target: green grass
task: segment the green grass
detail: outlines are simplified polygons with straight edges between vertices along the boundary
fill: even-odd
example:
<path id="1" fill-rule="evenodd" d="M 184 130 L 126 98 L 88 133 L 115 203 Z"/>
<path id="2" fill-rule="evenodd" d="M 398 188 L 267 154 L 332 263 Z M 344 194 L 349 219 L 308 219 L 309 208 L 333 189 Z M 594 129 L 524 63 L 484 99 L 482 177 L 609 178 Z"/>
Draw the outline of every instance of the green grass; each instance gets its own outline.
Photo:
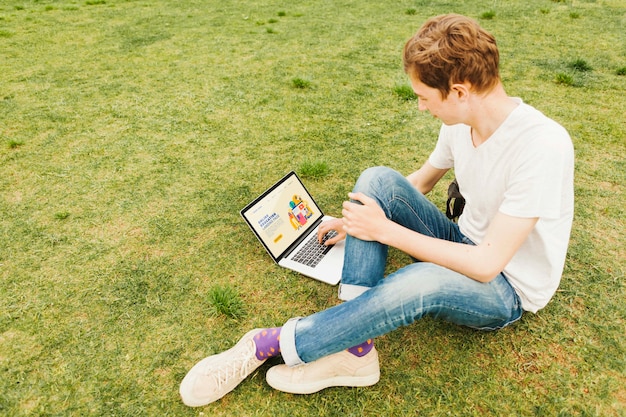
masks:
<path id="1" fill-rule="evenodd" d="M 568 67 L 576 71 L 585 72 L 592 71 L 593 69 L 591 65 L 585 60 L 580 58 L 568 63 Z"/>
<path id="2" fill-rule="evenodd" d="M 298 171 L 300 175 L 304 178 L 316 179 L 320 179 L 328 175 L 330 171 L 330 167 L 326 162 L 322 161 L 305 161 L 300 164 Z"/>
<path id="3" fill-rule="evenodd" d="M 623 18 L 626 8 L 621 0 L 570 2 L 555 0 L 451 2 L 444 1 L 287 3 L 271 0 L 233 4 L 214 0 L 144 1 L 5 0 L 0 5 L 0 416 L 256 416 L 405 416 L 621 416 L 626 413 L 625 262 L 624 182 L 626 149 Z M 563 124 L 570 131 L 576 147 L 576 218 L 562 285 L 547 308 L 498 333 L 480 333 L 427 319 L 376 340 L 383 365 L 381 382 L 368 389 L 330 389 L 306 397 L 275 392 L 264 381 L 265 365 L 219 403 L 193 410 L 181 404 L 177 392 L 179 381 L 197 360 L 230 347 L 251 327 L 280 325 L 289 317 L 309 314 L 337 303 L 335 289 L 274 266 L 237 212 L 266 186 L 293 168 L 305 178 L 308 186 L 327 213 L 340 216 L 341 204 L 363 168 L 387 164 L 407 174 L 421 165 L 434 146 L 440 122 L 418 111 L 401 66 L 401 47 L 428 16 L 454 11 L 480 19 L 487 9 L 494 15 L 480 22 L 497 37 L 501 51 L 502 75 L 507 89 Z M 408 262 L 404 255 L 391 250 L 390 271 Z M 430 196 L 443 210 L 446 180 Z M 564 73 L 572 82 L 557 82 Z M 294 80 L 312 82 L 300 88 Z"/>
<path id="4" fill-rule="evenodd" d="M 400 99 L 405 100 L 417 100 L 417 97 L 414 92 L 411 86 L 407 84 L 402 84 L 394 87 L 393 91 Z"/>
<path id="5" fill-rule="evenodd" d="M 208 301 L 214 314 L 223 315 L 229 318 L 237 319 L 243 317 L 245 313 L 243 302 L 237 291 L 232 286 L 219 286 L 219 285 L 210 289 L 208 295 Z"/>
<path id="6" fill-rule="evenodd" d="M 571 86 L 575 84 L 575 81 L 573 76 L 567 73 L 561 73 L 563 72 L 556 74 L 555 81 L 559 84 L 565 85 L 567 86 Z"/>
<path id="7" fill-rule="evenodd" d="M 311 81 L 298 77 L 294 77 L 291 82 L 294 88 L 303 89 L 309 88 L 311 85 Z"/>
<path id="8" fill-rule="evenodd" d="M 486 20 L 490 20 L 494 19 L 496 15 L 495 11 L 491 10 L 489 11 L 483 12 L 480 16 L 480 18 Z"/>

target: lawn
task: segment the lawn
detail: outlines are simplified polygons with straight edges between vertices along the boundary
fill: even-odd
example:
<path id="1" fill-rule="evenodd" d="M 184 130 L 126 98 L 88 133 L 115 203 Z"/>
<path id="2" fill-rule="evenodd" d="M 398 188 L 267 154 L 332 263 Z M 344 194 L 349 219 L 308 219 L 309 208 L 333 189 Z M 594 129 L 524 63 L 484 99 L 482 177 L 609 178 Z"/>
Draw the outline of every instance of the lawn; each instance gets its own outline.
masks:
<path id="1" fill-rule="evenodd" d="M 8 416 L 554 416 L 626 416 L 626 319 L 624 188 L 626 180 L 626 3 L 622 0 L 435 1 L 318 1 L 314 2 L 165 0 L 0 0 L 0 414 Z M 509 95 L 518 96 L 567 127 L 576 148 L 576 215 L 562 286 L 552 302 L 537 314 L 527 314 L 516 325 L 495 333 L 482 333 L 427 319 L 376 340 L 382 363 L 381 381 L 372 388 L 333 388 L 305 397 L 273 391 L 263 379 L 268 363 L 221 401 L 198 409 L 186 408 L 177 397 L 180 380 L 197 360 L 230 347 L 250 328 L 279 325 L 292 316 L 305 315 L 336 304 L 336 289 L 275 266 L 239 216 L 241 207 L 289 170 L 296 169 L 327 214 L 339 215 L 341 203 L 362 169 L 385 164 L 407 174 L 421 165 L 435 144 L 440 122 L 418 111 L 401 64 L 401 47 L 427 17 L 452 11 L 473 17 L 496 36 L 501 52 L 502 76 Z M 392 250 L 389 271 L 409 262 L 405 255 Z M 430 195 L 444 209 L 445 180 Z"/>

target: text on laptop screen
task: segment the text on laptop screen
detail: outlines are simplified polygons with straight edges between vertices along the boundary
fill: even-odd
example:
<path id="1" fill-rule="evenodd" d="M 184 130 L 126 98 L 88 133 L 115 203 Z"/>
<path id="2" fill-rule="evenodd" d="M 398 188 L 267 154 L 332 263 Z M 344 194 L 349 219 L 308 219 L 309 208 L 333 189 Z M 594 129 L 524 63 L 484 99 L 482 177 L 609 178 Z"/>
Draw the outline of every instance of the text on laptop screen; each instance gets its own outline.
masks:
<path id="1" fill-rule="evenodd" d="M 320 209 L 315 204 L 298 179 L 294 176 L 289 177 L 247 210 L 245 216 L 252 227 L 265 244 L 274 257 L 278 257 L 303 233 L 318 219 L 323 216 Z"/>

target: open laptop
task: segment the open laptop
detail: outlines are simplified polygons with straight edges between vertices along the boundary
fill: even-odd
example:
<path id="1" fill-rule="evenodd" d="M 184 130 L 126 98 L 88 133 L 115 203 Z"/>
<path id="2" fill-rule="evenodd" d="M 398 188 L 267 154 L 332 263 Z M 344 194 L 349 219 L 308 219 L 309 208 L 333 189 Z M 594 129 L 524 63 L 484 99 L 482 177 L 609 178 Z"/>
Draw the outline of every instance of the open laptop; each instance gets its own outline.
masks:
<path id="1" fill-rule="evenodd" d="M 302 274 L 329 284 L 335 285 L 340 281 L 344 256 L 344 240 L 332 246 L 319 245 L 317 238 L 317 228 L 321 222 L 333 218 L 324 214 L 293 170 L 240 211 L 241 215 L 261 242 L 269 254 L 278 265 L 298 272 Z M 330 233 L 324 239 L 332 237 Z"/>

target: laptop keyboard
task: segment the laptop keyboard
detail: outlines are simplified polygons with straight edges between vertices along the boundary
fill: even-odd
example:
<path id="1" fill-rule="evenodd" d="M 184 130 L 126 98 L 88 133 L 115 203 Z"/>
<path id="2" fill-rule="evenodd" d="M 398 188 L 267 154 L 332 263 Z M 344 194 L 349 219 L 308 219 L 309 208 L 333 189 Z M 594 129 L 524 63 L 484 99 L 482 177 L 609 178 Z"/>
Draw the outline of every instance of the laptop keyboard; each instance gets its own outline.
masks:
<path id="1" fill-rule="evenodd" d="M 327 240 L 332 238 L 337 235 L 337 231 L 329 231 L 324 237 L 321 244 L 318 242 L 317 235 L 313 234 L 305 244 L 294 256 L 291 260 L 301 263 L 310 267 L 315 267 L 321 260 L 326 253 L 333 247 L 324 245 Z"/>

